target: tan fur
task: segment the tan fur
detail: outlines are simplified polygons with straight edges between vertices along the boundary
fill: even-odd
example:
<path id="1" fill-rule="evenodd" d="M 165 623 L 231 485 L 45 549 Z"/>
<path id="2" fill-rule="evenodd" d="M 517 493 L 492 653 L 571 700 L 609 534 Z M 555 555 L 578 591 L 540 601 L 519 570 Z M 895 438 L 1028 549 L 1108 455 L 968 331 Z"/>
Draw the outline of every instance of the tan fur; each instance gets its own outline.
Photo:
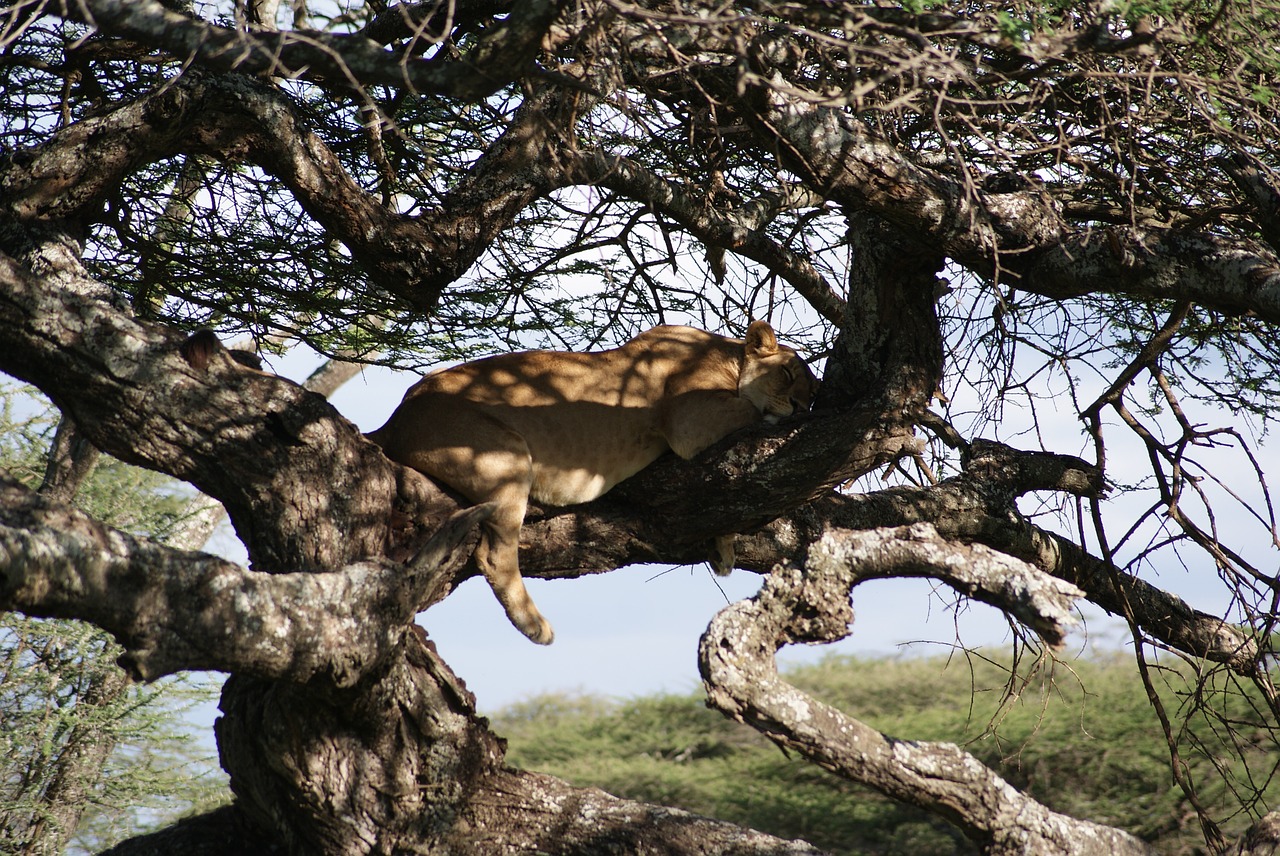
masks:
<path id="1" fill-rule="evenodd" d="M 554 633 L 527 593 L 518 568 L 519 535 L 529 498 L 556 506 L 592 501 L 671 449 L 687 460 L 730 433 L 765 419 L 774 420 L 808 407 L 817 386 L 812 374 L 791 348 L 779 345 L 767 322 L 751 323 L 745 342 L 686 327 L 658 326 L 614 350 L 592 353 L 534 351 L 500 355 L 430 373 L 409 390 L 386 424 L 369 435 L 390 457 L 456 489 L 473 502 L 495 501 L 498 508 L 487 524 L 474 558 L 515 626 L 536 643 L 550 644 Z"/>

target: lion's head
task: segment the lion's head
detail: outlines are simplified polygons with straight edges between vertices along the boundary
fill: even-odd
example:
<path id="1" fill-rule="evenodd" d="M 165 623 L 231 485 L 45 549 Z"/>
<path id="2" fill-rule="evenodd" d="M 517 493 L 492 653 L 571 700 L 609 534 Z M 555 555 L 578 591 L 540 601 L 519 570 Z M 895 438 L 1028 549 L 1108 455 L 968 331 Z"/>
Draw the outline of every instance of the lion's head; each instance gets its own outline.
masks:
<path id="1" fill-rule="evenodd" d="M 817 389 L 818 382 L 807 365 L 792 348 L 779 344 L 770 325 L 762 321 L 754 321 L 749 325 L 745 339 L 745 356 L 739 379 L 738 394 L 752 403 L 764 416 L 765 421 L 771 422 L 809 408 Z"/>

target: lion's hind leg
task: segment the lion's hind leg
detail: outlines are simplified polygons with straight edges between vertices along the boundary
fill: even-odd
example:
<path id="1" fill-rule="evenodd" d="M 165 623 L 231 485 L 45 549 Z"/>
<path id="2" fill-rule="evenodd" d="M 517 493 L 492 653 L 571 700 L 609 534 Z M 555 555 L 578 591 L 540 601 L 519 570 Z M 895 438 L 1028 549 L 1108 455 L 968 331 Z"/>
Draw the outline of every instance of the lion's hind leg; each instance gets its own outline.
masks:
<path id="1" fill-rule="evenodd" d="M 478 567 L 489 583 L 512 623 L 534 643 L 548 645 L 555 639 L 551 624 L 543 617 L 531 598 L 523 581 L 518 564 L 519 535 L 527 506 L 529 484 L 532 480 L 531 475 L 527 479 L 503 485 L 487 498 L 498 503 L 495 512 L 484 525 L 484 532 L 475 553 Z"/>
<path id="2" fill-rule="evenodd" d="M 520 573 L 518 559 L 520 533 L 533 480 L 533 465 L 529 448 L 521 436 L 494 418 L 470 420 L 467 447 L 457 446 L 436 451 L 422 469 L 449 484 L 475 502 L 495 502 L 495 512 L 484 525 L 481 540 L 474 554 L 479 569 L 488 581 L 512 623 L 531 640 L 539 644 L 549 644 L 555 639 L 551 625 L 541 614 L 528 593 Z"/>

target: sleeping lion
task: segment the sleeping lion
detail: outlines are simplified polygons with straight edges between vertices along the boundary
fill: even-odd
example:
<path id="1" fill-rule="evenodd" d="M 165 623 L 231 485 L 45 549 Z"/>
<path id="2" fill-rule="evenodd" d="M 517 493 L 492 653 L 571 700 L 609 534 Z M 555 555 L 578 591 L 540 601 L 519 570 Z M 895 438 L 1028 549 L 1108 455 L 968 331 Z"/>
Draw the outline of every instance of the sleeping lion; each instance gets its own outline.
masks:
<path id="1" fill-rule="evenodd" d="M 734 431 L 764 420 L 773 421 L 809 407 L 818 382 L 793 349 L 779 344 L 768 322 L 752 321 L 743 341 L 683 326 L 657 326 L 616 349 L 591 353 L 532 351 L 499 355 L 429 373 L 411 388 L 385 425 L 368 435 L 391 458 L 457 490 L 472 502 L 496 502 L 496 511 L 485 524 L 474 558 L 514 625 L 537 644 L 550 644 L 555 634 L 524 588 L 518 564 L 519 535 L 529 498 L 558 507 L 594 500 L 671 449 L 686 460 Z"/>

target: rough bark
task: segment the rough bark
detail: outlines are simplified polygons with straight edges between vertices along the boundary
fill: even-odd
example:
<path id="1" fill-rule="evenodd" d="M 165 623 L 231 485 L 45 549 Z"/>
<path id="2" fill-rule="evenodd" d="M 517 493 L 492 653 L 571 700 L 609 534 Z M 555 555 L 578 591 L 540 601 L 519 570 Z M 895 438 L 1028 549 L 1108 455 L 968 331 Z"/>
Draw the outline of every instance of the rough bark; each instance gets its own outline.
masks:
<path id="1" fill-rule="evenodd" d="M 482 99 L 525 72 L 561 6 L 548 0 L 511 4 L 509 18 L 483 39 L 463 61 L 445 64 L 384 52 L 363 34 L 337 35 L 315 32 L 275 32 L 274 19 L 269 27 L 254 26 L 255 32 L 243 32 L 215 26 L 167 8 L 156 0 L 92 0 L 92 2 L 62 2 L 60 12 L 70 20 L 79 20 L 102 31 L 161 48 L 180 60 L 197 61 L 204 67 L 258 75 L 356 81 L 366 86 L 377 83 L 406 86 L 415 91 L 464 99 Z"/>
<path id="2" fill-rule="evenodd" d="M 823 852 L 802 841 L 788 841 L 675 809 L 622 800 L 595 789 L 575 789 L 551 777 L 528 772 L 509 770 L 492 775 L 490 788 L 474 793 L 454 823 L 455 833 L 437 844 L 441 851 L 460 856 L 501 856 L 535 852 L 556 856 L 593 856 L 600 853 L 623 853 L 641 856 L 820 856 Z M 179 852 L 191 856 L 254 856 L 281 852 L 276 844 L 261 837 L 234 806 L 182 821 L 164 830 L 129 840 L 105 852 L 102 856 L 167 856 Z M 513 816 L 523 819 L 519 827 L 512 826 Z"/>
<path id="3" fill-rule="evenodd" d="M 775 654 L 784 644 L 834 641 L 848 634 L 853 615 L 848 594 L 859 581 L 883 576 L 924 575 L 938 578 L 962 591 L 1001 603 L 1051 641 L 1061 639 L 1066 627 L 1075 622 L 1069 606 L 1080 591 L 1023 563 L 981 548 L 959 548 L 942 540 L 931 526 L 917 525 L 907 529 L 860 532 L 829 530 L 810 547 L 804 566 L 775 568 L 757 597 L 725 608 L 712 622 L 700 645 L 700 665 L 710 704 L 732 718 L 751 725 L 783 747 L 796 750 L 821 767 L 947 817 L 988 854 L 1060 853 L 1099 856 L 1154 853 L 1146 844 L 1121 831 L 1057 814 L 1016 791 L 980 762 L 954 745 L 898 739 L 881 733 L 796 689 L 778 677 Z"/>
<path id="4" fill-rule="evenodd" d="M 1274 856 L 1280 852 L 1280 813 L 1271 812 L 1259 819 L 1234 846 L 1226 852 L 1231 856 Z"/>
<path id="5" fill-rule="evenodd" d="M 1135 577 L 1115 573 L 1115 569 L 1062 536 L 1033 525 L 1007 503 L 1011 497 L 1052 484 L 1080 489 L 1097 476 L 1085 462 L 1022 452 L 1019 459 L 1029 463 L 1048 457 L 1043 466 L 1026 467 L 1044 477 L 1006 483 L 993 499 L 990 483 L 982 483 L 964 475 L 927 488 L 894 487 L 872 494 L 828 497 L 783 516 L 753 534 L 736 539 L 740 566 L 765 573 L 778 561 L 801 562 L 808 546 L 829 527 L 866 529 L 928 523 L 949 539 L 980 543 L 1020 559 L 1079 587 L 1092 603 L 1117 616 L 1131 610 L 1138 625 L 1155 638 L 1186 654 L 1226 664 L 1241 675 L 1254 676 L 1260 668 L 1258 643 L 1241 628 L 1190 606 L 1184 600 Z"/>
<path id="6" fill-rule="evenodd" d="M 110 529 L 84 513 L 41 498 L 6 476 L 0 476 L 0 606 L 40 617 L 82 618 L 112 632 L 126 649 L 122 663 L 139 679 L 150 680 L 185 669 L 207 669 L 307 682 L 320 676 L 340 687 L 349 686 L 386 655 L 436 589 L 465 563 L 474 545 L 473 530 L 490 511 L 488 505 L 470 508 L 439 529 L 419 555 L 404 565 L 368 562 L 324 573 L 256 573 L 210 555 L 171 548 Z M 368 614 L 381 616 L 378 622 L 366 621 Z"/>
<path id="7" fill-rule="evenodd" d="M 91 474 L 99 458 L 98 450 L 82 436 L 71 420 L 63 418 L 59 422 L 48 458 L 45 476 L 40 491 L 44 496 L 55 501 L 68 502 L 73 498 L 86 478 Z"/>
<path id="8" fill-rule="evenodd" d="M 1250 242 L 1155 228 L 1069 228 L 1048 198 L 1033 191 L 992 193 L 973 188 L 913 161 L 840 112 L 803 103 L 772 87 L 764 86 L 761 126 L 774 135 L 788 164 L 831 198 L 853 209 L 870 211 L 996 281 L 1009 281 L 1030 292 L 1063 299 L 1093 293 L 1192 301 L 1232 316 L 1251 312 L 1272 323 L 1280 322 L 1280 269 L 1274 254 Z"/>

